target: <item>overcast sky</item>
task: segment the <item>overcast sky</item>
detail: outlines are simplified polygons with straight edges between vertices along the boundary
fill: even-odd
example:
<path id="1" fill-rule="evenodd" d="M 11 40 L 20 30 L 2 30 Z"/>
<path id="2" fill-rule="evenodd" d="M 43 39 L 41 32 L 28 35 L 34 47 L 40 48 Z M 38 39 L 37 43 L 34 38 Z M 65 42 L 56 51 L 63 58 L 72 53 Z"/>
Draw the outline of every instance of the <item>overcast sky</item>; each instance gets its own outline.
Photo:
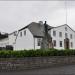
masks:
<path id="1" fill-rule="evenodd" d="M 10 33 L 23 27 L 27 25 L 32 22 L 45 21 L 47 21 L 48 24 L 52 26 L 57 26 L 61 25 L 66 24 L 66 16 L 65 5 L 65 1 L 0 1 L 0 31 L 5 32 L 6 32 Z M 67 1 L 67 23 L 71 28 L 75 30 L 75 1 Z"/>

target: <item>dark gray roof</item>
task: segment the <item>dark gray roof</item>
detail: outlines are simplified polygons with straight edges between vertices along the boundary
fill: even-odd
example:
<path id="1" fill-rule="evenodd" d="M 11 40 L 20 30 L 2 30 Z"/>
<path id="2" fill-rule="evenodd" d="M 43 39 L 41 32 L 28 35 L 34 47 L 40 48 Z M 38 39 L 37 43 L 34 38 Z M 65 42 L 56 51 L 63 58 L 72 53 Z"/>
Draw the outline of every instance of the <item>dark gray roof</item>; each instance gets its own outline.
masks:
<path id="1" fill-rule="evenodd" d="M 18 30 L 20 31 L 26 28 L 28 28 L 29 25 L 26 26 Z"/>
<path id="2" fill-rule="evenodd" d="M 44 24 L 41 25 L 40 23 L 33 22 L 28 25 L 24 27 L 19 30 L 20 31 L 26 28 L 28 28 L 35 38 L 36 37 L 44 37 Z M 49 30 L 50 29 L 52 28 L 52 27 L 48 25 L 47 24 Z"/>
<path id="3" fill-rule="evenodd" d="M 44 26 L 39 24 L 39 23 L 32 22 L 31 25 L 30 23 L 28 28 L 33 35 L 33 36 L 38 37 L 44 37 Z"/>
<path id="4" fill-rule="evenodd" d="M 44 24 L 42 25 L 39 23 L 38 23 L 33 22 L 29 24 L 28 28 L 35 38 L 36 37 L 44 37 Z M 48 24 L 48 29 L 50 29 L 51 28 Z"/>
<path id="5" fill-rule="evenodd" d="M 7 38 L 8 38 L 8 33 L 2 34 L 0 32 L 0 40 Z"/>

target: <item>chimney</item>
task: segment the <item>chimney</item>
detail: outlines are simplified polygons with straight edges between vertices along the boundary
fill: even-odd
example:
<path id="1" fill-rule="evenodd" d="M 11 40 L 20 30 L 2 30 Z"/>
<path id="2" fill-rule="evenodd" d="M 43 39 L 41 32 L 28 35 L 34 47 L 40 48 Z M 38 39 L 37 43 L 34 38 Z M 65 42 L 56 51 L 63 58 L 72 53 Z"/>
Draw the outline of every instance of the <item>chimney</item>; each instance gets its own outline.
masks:
<path id="1" fill-rule="evenodd" d="M 42 25 L 43 25 L 43 21 L 39 21 L 39 24 Z"/>

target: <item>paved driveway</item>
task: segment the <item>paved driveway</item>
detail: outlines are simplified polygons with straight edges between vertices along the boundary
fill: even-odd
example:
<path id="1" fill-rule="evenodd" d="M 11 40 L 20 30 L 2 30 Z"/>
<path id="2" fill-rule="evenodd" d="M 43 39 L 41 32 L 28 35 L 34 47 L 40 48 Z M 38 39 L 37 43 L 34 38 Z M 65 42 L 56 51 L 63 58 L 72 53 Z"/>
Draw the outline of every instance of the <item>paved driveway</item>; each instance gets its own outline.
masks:
<path id="1" fill-rule="evenodd" d="M 63 66 L 50 68 L 46 68 L 40 69 L 30 70 L 18 72 L 12 72 L 4 73 L 0 73 L 0 75 L 75 75 L 75 65 L 66 65 L 68 66 Z"/>

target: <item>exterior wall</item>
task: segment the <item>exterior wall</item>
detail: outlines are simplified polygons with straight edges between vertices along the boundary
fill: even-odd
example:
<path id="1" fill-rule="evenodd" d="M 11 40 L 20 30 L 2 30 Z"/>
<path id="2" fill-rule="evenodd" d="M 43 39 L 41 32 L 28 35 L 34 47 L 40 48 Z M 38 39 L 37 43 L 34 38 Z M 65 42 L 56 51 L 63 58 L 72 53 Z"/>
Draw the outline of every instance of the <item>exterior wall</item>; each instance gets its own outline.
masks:
<path id="1" fill-rule="evenodd" d="M 14 49 L 15 50 L 19 50 L 30 49 L 40 49 L 40 45 L 39 47 L 37 43 L 38 43 L 37 39 L 39 38 L 34 38 L 32 34 L 29 30 L 28 28 L 27 28 L 23 30 L 18 33 L 17 31 L 15 36 L 14 34 L 16 33 L 13 33 L 9 34 L 8 38 L 7 38 L 0 40 L 0 47 L 6 47 L 6 45 L 12 45 Z M 26 35 L 24 35 L 24 31 L 26 30 Z M 20 36 L 20 32 L 22 32 L 22 36 Z M 36 48 L 34 48 L 34 47 L 35 47 Z"/>
<path id="2" fill-rule="evenodd" d="M 14 46 L 15 42 L 16 36 L 15 37 L 13 32 L 12 34 L 10 34 L 7 36 L 9 37 L 1 40 L 0 41 L 0 47 L 6 47 L 6 45 L 10 45 Z"/>
<path id="3" fill-rule="evenodd" d="M 9 35 L 9 45 L 10 45 L 14 46 L 16 37 L 17 37 L 18 31 L 15 36 L 14 33 L 10 34 Z"/>
<path id="4" fill-rule="evenodd" d="M 9 45 L 9 39 L 7 38 L 0 40 L 0 47 L 6 47 L 6 45 Z"/>
<path id="5" fill-rule="evenodd" d="M 34 49 L 34 41 L 33 36 L 27 27 L 26 29 L 19 31 L 19 33 L 17 37 L 16 42 L 14 46 L 14 50 L 19 50 L 30 49 Z M 26 35 L 24 35 L 24 31 L 26 30 Z M 22 32 L 22 36 L 20 36 L 20 32 Z"/>
<path id="6" fill-rule="evenodd" d="M 37 42 L 38 38 L 35 37 L 35 39 L 32 34 L 28 28 L 24 29 L 20 31 L 19 31 L 19 34 L 17 31 L 15 36 L 14 33 L 10 34 L 9 34 L 8 38 L 7 38 L 0 40 L 0 47 L 5 47 L 7 45 L 12 45 L 14 48 L 14 50 L 18 50 L 31 49 L 40 49 L 41 47 L 42 46 L 38 46 L 38 40 Z M 71 49 L 75 49 L 75 32 L 67 25 L 63 25 L 58 27 L 52 28 L 51 31 L 50 29 L 48 33 L 50 34 L 52 38 L 52 43 L 54 39 L 55 41 L 56 39 L 56 47 L 53 48 L 60 49 L 64 49 L 64 45 L 65 33 L 69 34 L 68 35 L 69 40 L 70 44 L 69 42 L 69 48 Z M 53 36 L 53 31 L 56 31 L 56 36 Z M 59 32 L 62 32 L 62 37 L 59 37 Z M 62 41 L 62 47 L 60 47 L 60 45 L 59 41 Z M 71 33 L 73 38 L 71 40 L 70 35 Z M 73 43 L 73 47 L 71 47 L 71 41 Z M 24 31 L 26 30 L 26 35 L 24 35 Z M 20 37 L 20 32 L 22 32 L 22 37 L 21 35 Z M 67 31 L 66 32 L 65 27 L 67 27 Z M 41 39 L 42 41 L 42 38 Z"/>
<path id="7" fill-rule="evenodd" d="M 68 37 L 70 41 L 69 45 L 70 49 L 75 49 L 75 32 L 68 27 L 67 25 L 62 25 L 64 26 L 61 26 L 54 28 L 49 31 L 49 35 L 50 33 L 52 37 L 52 41 L 55 40 L 56 40 L 56 47 L 53 48 L 60 49 L 64 49 L 64 45 L 65 33 L 69 34 L 68 35 Z M 56 36 L 53 36 L 53 30 L 57 31 L 56 32 Z M 62 32 L 62 37 L 59 37 L 59 32 Z M 60 47 L 59 41 L 62 41 L 62 47 Z M 73 42 L 73 48 L 71 48 L 71 42 Z M 70 35 L 71 33 L 73 37 L 71 40 Z M 67 27 L 67 31 L 66 32 L 65 27 Z"/>
<path id="8" fill-rule="evenodd" d="M 75 56 L 54 56 L 50 57 L 32 57 L 18 58 L 0 58 L 0 72 L 8 72 L 13 71 L 11 72 L 16 71 L 14 72 L 19 71 L 25 71 L 29 69 L 35 69 L 40 68 L 53 67 L 65 65 L 71 64 L 75 64 Z"/>

